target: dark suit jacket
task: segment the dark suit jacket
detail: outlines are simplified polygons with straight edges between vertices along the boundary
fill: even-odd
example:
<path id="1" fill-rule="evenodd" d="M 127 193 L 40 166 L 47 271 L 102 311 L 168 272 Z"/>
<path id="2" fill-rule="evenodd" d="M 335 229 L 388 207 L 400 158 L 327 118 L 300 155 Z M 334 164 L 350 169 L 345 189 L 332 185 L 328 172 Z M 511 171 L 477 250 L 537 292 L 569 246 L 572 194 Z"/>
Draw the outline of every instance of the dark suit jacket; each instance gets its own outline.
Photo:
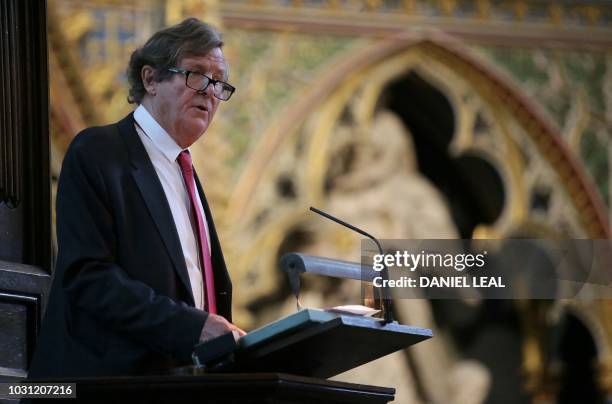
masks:
<path id="1" fill-rule="evenodd" d="M 72 142 L 64 160 L 58 186 L 57 212 L 58 257 L 45 318 L 30 370 L 29 378 L 116 375 L 162 372 L 170 367 L 189 364 L 192 350 L 198 340 L 207 316 L 205 312 L 195 309 L 186 265 L 175 224 L 161 184 L 145 149 L 134 127 L 134 119 L 132 113 L 118 123 L 84 130 Z M 231 321 L 231 285 L 210 211 L 200 184 L 195 178 L 209 226 L 217 302 L 219 314 Z"/>

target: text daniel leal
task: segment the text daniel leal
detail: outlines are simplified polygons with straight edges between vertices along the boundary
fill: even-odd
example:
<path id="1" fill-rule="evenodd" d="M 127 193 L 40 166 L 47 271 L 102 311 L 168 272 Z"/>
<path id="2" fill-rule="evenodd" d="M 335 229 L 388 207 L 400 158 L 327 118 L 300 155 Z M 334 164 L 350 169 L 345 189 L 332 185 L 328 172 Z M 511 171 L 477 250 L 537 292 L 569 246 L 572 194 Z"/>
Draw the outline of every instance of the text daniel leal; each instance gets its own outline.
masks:
<path id="1" fill-rule="evenodd" d="M 420 276 L 417 284 L 417 279 L 408 277 L 401 277 L 398 279 L 385 280 L 381 277 L 375 277 L 373 280 L 374 287 L 406 288 L 422 287 L 423 288 L 431 287 L 464 288 L 474 287 L 479 288 L 487 288 L 491 287 L 498 288 L 506 288 L 501 277 L 493 277 L 483 276 L 477 277 L 455 276 L 436 276 L 432 277 Z"/>

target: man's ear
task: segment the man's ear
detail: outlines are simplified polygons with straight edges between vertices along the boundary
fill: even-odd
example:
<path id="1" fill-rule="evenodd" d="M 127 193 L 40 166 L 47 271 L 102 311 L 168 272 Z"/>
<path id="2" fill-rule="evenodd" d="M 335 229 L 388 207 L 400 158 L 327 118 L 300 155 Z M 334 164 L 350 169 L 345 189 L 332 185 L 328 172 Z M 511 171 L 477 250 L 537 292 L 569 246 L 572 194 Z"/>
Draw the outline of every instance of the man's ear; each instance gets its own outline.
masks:
<path id="1" fill-rule="evenodd" d="M 148 94 L 152 95 L 156 95 L 156 86 L 157 82 L 154 79 L 154 75 L 155 71 L 152 67 L 148 65 L 144 65 L 141 70 L 141 79 L 144 87 Z"/>

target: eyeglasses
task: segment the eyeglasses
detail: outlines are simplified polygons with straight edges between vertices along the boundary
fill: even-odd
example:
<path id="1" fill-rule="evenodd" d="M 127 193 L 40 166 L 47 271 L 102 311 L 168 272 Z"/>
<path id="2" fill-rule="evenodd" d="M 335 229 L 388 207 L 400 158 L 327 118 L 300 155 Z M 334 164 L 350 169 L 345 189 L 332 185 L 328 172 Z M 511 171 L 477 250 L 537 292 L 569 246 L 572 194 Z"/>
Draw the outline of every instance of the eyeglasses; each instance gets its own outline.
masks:
<path id="1" fill-rule="evenodd" d="M 182 74 L 186 76 L 186 86 L 198 92 L 202 92 L 206 90 L 211 83 L 213 87 L 213 95 L 220 100 L 227 101 L 235 91 L 235 88 L 226 82 L 215 80 L 203 74 L 176 67 L 174 68 L 168 68 L 169 71 Z"/>

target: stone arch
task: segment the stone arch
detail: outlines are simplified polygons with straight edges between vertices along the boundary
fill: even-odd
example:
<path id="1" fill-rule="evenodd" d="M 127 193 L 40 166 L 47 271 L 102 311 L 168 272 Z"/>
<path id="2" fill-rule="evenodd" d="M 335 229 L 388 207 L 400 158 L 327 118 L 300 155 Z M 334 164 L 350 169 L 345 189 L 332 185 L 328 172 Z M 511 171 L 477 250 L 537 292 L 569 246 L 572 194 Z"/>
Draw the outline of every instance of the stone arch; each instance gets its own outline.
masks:
<path id="1" fill-rule="evenodd" d="M 586 236 L 592 238 L 606 238 L 610 236 L 605 210 L 601 201 L 579 161 L 572 155 L 561 136 L 559 131 L 538 105 L 521 92 L 513 82 L 463 45 L 440 33 L 406 33 L 377 42 L 341 61 L 319 78 L 316 85 L 292 104 L 279 119 L 267 129 L 242 170 L 242 174 L 233 190 L 227 212 L 229 220 L 245 223 L 257 213 L 250 203 L 255 190 L 263 180 L 272 158 L 288 137 L 306 123 L 304 119 L 320 108 L 330 97 L 336 97 L 336 110 L 328 108 L 316 124 L 328 127 L 313 131 L 314 135 L 310 141 L 319 145 L 317 150 L 312 149 L 305 170 L 310 170 L 305 179 L 309 189 L 315 189 L 325 167 L 326 152 L 324 135 L 317 139 L 315 134 L 325 132 L 341 114 L 340 105 L 352 96 L 359 80 L 363 80 L 368 72 L 374 67 L 388 65 L 393 58 L 403 58 L 407 64 L 418 53 L 430 60 L 450 66 L 473 86 L 481 97 L 495 101 L 511 114 L 536 147 L 539 154 L 557 173 L 578 215 Z M 357 108 L 366 108 L 368 102 L 376 102 L 375 89 L 362 95 L 364 99 Z M 316 202 L 320 195 L 311 192 L 309 196 L 310 202 Z M 460 145 L 465 139 L 458 138 L 454 142 Z M 367 112 L 362 119 L 369 118 Z M 307 204 L 303 200 L 300 207 Z"/>
<path id="2" fill-rule="evenodd" d="M 246 285 L 237 297 L 237 307 L 254 299 L 275 293 L 278 288 L 276 269 L 277 251 L 293 227 L 300 223 L 312 223 L 312 214 L 307 211 L 309 206 L 326 207 L 325 183 L 330 165 L 330 143 L 338 133 L 334 131 L 349 111 L 357 121 L 365 126 L 371 123 L 386 83 L 409 71 L 417 73 L 446 96 L 458 119 L 449 150 L 454 156 L 475 155 L 487 162 L 502 176 L 505 193 L 505 207 L 495 226 L 478 226 L 472 236 L 476 238 L 502 238 L 510 236 L 519 228 L 538 229 L 538 234 L 551 234 L 552 238 L 565 236 L 528 213 L 524 168 L 519 166 L 520 153 L 512 136 L 514 131 L 527 141 L 537 161 L 555 175 L 554 191 L 564 194 L 559 203 L 575 217 L 574 230 L 564 234 L 573 238 L 608 238 L 609 231 L 603 205 L 580 164 L 566 146 L 557 129 L 538 106 L 519 91 L 512 81 L 455 40 L 438 33 L 415 35 L 409 33 L 379 41 L 363 49 L 358 49 L 326 70 L 306 92 L 295 99 L 261 135 L 260 140 L 240 170 L 238 180 L 231 191 L 222 221 L 233 224 L 223 239 L 229 266 L 237 270 L 237 283 Z M 501 153 L 474 141 L 479 135 L 471 128 L 495 125 L 496 120 L 512 120 L 512 124 L 499 137 L 504 139 L 506 148 Z M 466 117 L 460 106 L 467 101 L 451 85 L 458 74 L 473 93 L 495 106 L 481 111 L 481 116 Z M 343 229 L 328 228 L 324 231 L 326 240 L 333 241 L 338 248 L 358 238 L 351 234 L 342 234 Z M 244 311 L 245 323 L 255 320 L 252 315 Z M 499 154 L 508 160 L 508 164 L 499 164 Z M 458 237 L 454 233 L 442 237 Z M 288 180 L 291 192 L 286 192 Z M 478 101 L 470 98 L 469 103 Z"/>

